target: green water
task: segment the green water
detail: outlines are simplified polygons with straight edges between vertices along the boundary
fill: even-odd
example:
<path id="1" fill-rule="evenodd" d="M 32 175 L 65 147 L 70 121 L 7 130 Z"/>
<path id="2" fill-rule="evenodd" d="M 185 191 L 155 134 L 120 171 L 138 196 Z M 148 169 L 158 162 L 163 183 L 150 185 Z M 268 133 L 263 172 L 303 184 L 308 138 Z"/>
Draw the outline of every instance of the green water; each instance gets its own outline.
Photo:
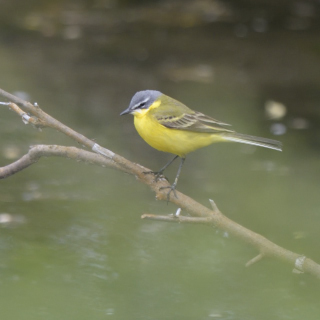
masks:
<path id="1" fill-rule="evenodd" d="M 11 92 L 22 91 L 28 93 L 30 102 L 37 101 L 45 111 L 89 138 L 125 157 L 155 170 L 160 168 L 171 156 L 157 152 L 145 144 L 134 130 L 132 116 L 119 117 L 119 113 L 125 109 L 135 91 L 143 89 L 158 89 L 195 109 L 231 124 L 239 132 L 282 140 L 284 147 L 283 153 L 230 143 L 211 146 L 188 156 L 177 188 L 209 207 L 209 199 L 214 199 L 222 212 L 230 218 L 286 248 L 320 262 L 319 241 L 319 185 L 320 177 L 319 162 L 320 152 L 318 116 L 312 109 L 320 100 L 315 93 L 320 81 L 318 70 L 320 57 L 308 47 L 304 51 L 299 49 L 300 37 L 288 33 L 285 44 L 281 33 L 257 36 L 244 43 L 227 32 L 213 37 L 208 33 L 168 34 L 166 40 L 171 51 L 160 52 L 162 45 L 142 34 L 136 40 L 135 50 L 144 39 L 148 57 L 125 53 L 128 43 L 134 42 L 130 36 L 132 31 L 118 35 L 116 50 L 83 54 L 81 40 L 75 43 L 51 40 L 44 44 L 36 38 L 26 40 L 22 37 L 8 43 L 2 39 L 1 53 L 2 88 Z M 311 276 L 292 274 L 292 267 L 273 260 L 264 260 L 248 269 L 243 265 L 257 254 L 255 250 L 229 235 L 208 227 L 157 222 L 139 219 L 143 213 L 169 214 L 177 210 L 174 205 L 156 201 L 153 193 L 133 177 L 114 170 L 58 158 L 44 158 L 26 170 L 0 182 L 0 214 L 9 214 L 14 223 L 0 222 L 0 317 L 7 320 L 22 319 L 221 319 L 319 319 L 319 281 Z M 0 166 L 6 165 L 25 153 L 30 145 L 40 144 L 78 145 L 68 138 L 50 129 L 39 131 L 23 124 L 19 117 L 5 107 L 0 108 Z M 282 101 L 288 108 L 286 117 L 276 121 L 265 119 L 264 102 L 273 99 Z M 273 123 L 283 124 L 287 132 L 276 137 L 269 131 Z M 293 125 L 295 119 L 305 119 L 308 125 L 304 130 Z M 173 166 L 166 174 L 172 182 L 177 167 Z M 192 74 L 194 81 L 178 80 Z M 155 40 L 163 37 L 155 32 Z M 189 49 L 186 56 L 181 47 Z M 315 35 L 311 42 L 319 39 Z"/>

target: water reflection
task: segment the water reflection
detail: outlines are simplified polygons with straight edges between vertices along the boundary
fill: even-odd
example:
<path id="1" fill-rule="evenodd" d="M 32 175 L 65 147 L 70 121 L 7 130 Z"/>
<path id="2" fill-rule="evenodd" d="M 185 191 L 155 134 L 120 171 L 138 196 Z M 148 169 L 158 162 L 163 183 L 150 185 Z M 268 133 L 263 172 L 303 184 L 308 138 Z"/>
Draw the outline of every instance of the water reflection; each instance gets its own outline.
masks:
<path id="1" fill-rule="evenodd" d="M 125 8 L 123 20 L 112 11 L 106 13 L 110 19 L 106 19 L 102 11 L 84 11 L 78 15 L 58 10 L 49 20 L 43 12 L 22 21 L 28 29 L 38 30 L 40 34 L 8 34 L 2 38 L 0 66 L 5 90 L 25 92 L 47 112 L 104 146 L 152 169 L 158 169 L 170 156 L 153 150 L 144 143 L 136 133 L 131 119 L 120 119 L 119 112 L 126 108 L 133 93 L 142 89 L 158 89 L 186 103 L 190 107 L 234 125 L 235 130 L 255 135 L 276 138 L 284 143 L 284 151 L 280 153 L 232 144 L 211 146 L 189 156 L 179 183 L 180 190 L 209 206 L 208 199 L 213 198 L 223 213 L 240 223 L 291 250 L 305 254 L 319 262 L 319 174 L 318 93 L 319 73 L 318 35 L 311 29 L 316 17 L 314 6 L 296 2 L 286 11 L 278 29 L 269 15 L 259 11 L 247 20 L 218 24 L 212 22 L 217 17 L 211 10 L 186 11 L 184 20 L 175 21 L 176 14 L 165 6 L 160 20 L 156 8 Z M 115 317 L 119 319 L 153 319 L 158 318 L 191 319 L 286 319 L 317 319 L 319 312 L 318 282 L 305 275 L 291 275 L 291 268 L 273 260 L 263 261 L 248 269 L 243 265 L 257 254 L 252 248 L 212 228 L 145 221 L 138 218 L 145 212 L 164 214 L 175 212 L 176 207 L 155 201 L 152 192 L 129 176 L 106 168 L 98 168 L 61 159 L 41 159 L 37 164 L 14 176 L 0 182 L 0 255 L 0 279 L 3 304 L 0 313 L 3 319 L 79 319 Z M 26 153 L 29 145 L 40 143 L 74 145 L 73 141 L 52 130 L 36 131 L 30 126 L 25 126 L 17 116 L 1 107 L 0 128 L 0 161 L 2 166 Z M 65 19 L 62 31 L 57 27 L 61 11 Z M 175 175 L 176 167 L 166 172 L 170 180 Z M 302 35 L 291 30 L 311 30 Z M 20 221 L 8 228 L 10 221 Z M 232 12 L 226 6 L 227 18 Z M 200 2 L 212 6 L 214 2 Z"/>

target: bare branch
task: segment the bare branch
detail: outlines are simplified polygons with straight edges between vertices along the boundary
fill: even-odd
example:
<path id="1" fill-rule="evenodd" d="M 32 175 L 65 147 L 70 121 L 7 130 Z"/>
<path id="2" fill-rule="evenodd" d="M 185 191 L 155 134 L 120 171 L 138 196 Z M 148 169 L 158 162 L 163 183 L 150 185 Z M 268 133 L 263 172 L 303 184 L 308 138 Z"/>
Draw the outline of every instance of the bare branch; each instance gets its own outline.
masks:
<path id="1" fill-rule="evenodd" d="M 70 128 L 49 115 L 43 111 L 41 109 L 37 104 L 32 104 L 10 94 L 1 89 L 0 90 L 0 94 L 13 102 L 7 104 L 12 110 L 16 112 L 21 116 L 25 113 L 14 103 L 18 104 L 30 114 L 37 118 L 41 121 L 41 127 L 47 127 L 55 129 L 63 133 L 82 145 L 87 147 L 87 148 L 91 149 L 95 146 L 95 142 L 89 139 Z"/>
<path id="2" fill-rule="evenodd" d="M 69 158 L 77 160 L 89 162 L 98 165 L 112 167 L 136 176 L 139 181 L 144 183 L 150 187 L 156 194 L 156 199 L 167 201 L 167 192 L 160 189 L 169 186 L 168 182 L 163 179 L 156 181 L 153 175 L 144 174 L 148 169 L 132 162 L 111 151 L 100 146 L 93 141 L 78 133 L 47 114 L 36 104 L 32 104 L 10 94 L 0 88 L 0 95 L 5 97 L 11 102 L 3 104 L 8 106 L 24 119 L 24 123 L 31 123 L 36 126 L 40 126 L 53 128 L 65 134 L 94 152 L 85 151 L 74 147 L 52 146 L 39 145 L 31 147 L 28 153 L 15 162 L 0 169 L 0 178 L 5 178 L 26 168 L 35 163 L 43 156 L 55 156 Z M 296 270 L 300 272 L 306 272 L 320 278 L 320 265 L 310 259 L 285 249 L 279 246 L 260 235 L 244 227 L 229 219 L 221 213 L 213 200 L 210 200 L 212 210 L 205 207 L 191 198 L 177 191 L 177 198 L 172 196 L 169 200 L 183 210 L 189 213 L 193 217 L 188 217 L 180 215 L 180 211 L 173 215 L 169 216 L 158 216 L 150 214 L 143 214 L 142 219 L 148 219 L 175 222 L 198 223 L 214 226 L 247 243 L 257 249 L 260 254 L 248 262 L 247 266 L 259 261 L 264 257 L 271 257 L 285 262 L 289 264 Z"/>
<path id="3" fill-rule="evenodd" d="M 69 147 L 53 145 L 37 145 L 31 147 L 28 153 L 16 161 L 4 167 L 0 167 L 0 179 L 6 178 L 26 168 L 35 163 L 42 157 L 47 157 L 51 156 L 67 158 L 90 163 L 102 166 L 109 166 L 127 172 L 125 169 L 113 161 L 107 158 L 97 154 L 74 147 Z"/>

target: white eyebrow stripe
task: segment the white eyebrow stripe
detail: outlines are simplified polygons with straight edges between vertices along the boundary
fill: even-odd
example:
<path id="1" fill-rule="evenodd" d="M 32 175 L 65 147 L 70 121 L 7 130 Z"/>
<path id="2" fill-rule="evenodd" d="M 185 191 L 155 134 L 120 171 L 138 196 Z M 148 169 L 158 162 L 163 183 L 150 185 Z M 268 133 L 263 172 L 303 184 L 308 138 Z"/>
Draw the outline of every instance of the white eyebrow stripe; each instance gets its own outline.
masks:
<path id="1" fill-rule="evenodd" d="M 147 97 L 145 100 L 141 101 L 132 107 L 132 109 L 135 109 L 145 103 L 150 100 L 150 97 Z"/>

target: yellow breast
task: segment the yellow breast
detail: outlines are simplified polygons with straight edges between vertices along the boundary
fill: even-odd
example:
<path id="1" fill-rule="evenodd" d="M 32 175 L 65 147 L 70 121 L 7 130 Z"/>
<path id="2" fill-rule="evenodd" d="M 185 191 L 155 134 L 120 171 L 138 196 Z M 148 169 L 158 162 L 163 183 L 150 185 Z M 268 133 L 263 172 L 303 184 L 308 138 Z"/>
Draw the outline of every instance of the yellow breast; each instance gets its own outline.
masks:
<path id="1" fill-rule="evenodd" d="M 174 154 L 184 158 L 187 154 L 198 149 L 209 145 L 215 142 L 222 141 L 223 139 L 214 134 L 208 133 L 204 133 L 173 129 L 168 128 L 162 125 L 149 113 L 149 109 L 141 109 L 134 113 L 134 125 L 140 136 L 151 146 L 157 150 Z"/>

